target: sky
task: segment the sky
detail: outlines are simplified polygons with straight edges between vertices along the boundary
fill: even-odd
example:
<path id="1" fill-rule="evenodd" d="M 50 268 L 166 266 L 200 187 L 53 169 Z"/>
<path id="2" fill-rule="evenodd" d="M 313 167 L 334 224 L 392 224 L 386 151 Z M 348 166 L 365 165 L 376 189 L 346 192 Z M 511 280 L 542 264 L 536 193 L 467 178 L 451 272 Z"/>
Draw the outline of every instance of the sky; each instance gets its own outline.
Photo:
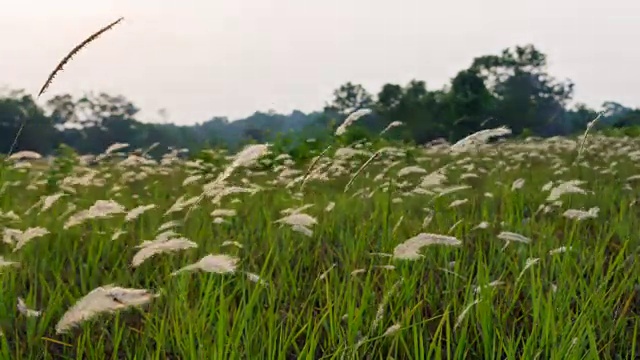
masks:
<path id="1" fill-rule="evenodd" d="M 446 1 L 390 0 L 110 0 L 91 1 L 69 0 L 20 0 L 3 5 L 0 16 L 0 88 L 23 89 L 35 96 L 50 72 L 67 52 L 93 32 L 122 16 L 124 21 L 85 48 L 65 68 L 38 102 L 43 103 L 52 96 L 67 93 L 79 96 L 88 91 L 122 95 L 141 108 L 140 121 L 166 121 L 182 124 L 192 124 L 208 120 L 215 116 L 227 116 L 232 120 L 271 109 L 284 114 L 296 109 L 307 112 L 319 110 L 331 99 L 333 90 L 348 81 L 361 84 L 374 95 L 386 83 L 407 84 L 411 79 L 425 80 L 429 89 L 439 89 L 478 56 L 498 53 L 504 48 L 532 43 L 548 56 L 550 74 L 560 79 L 570 78 L 575 84 L 575 100 L 596 108 L 609 99 L 631 107 L 640 107 L 640 47 L 636 44 L 640 30 L 640 0 L 452 0 Z M 166 109 L 166 118 L 159 115 L 159 109 Z"/>

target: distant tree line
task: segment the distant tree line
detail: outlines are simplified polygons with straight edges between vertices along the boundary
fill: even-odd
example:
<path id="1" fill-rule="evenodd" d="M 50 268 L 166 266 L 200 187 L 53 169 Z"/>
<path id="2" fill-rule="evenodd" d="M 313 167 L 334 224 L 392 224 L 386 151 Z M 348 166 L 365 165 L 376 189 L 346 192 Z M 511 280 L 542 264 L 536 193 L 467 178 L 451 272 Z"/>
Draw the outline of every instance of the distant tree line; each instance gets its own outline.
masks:
<path id="1" fill-rule="evenodd" d="M 535 135 L 543 137 L 572 134 L 585 129 L 587 123 L 597 116 L 596 111 L 582 104 L 569 108 L 568 103 L 573 97 L 574 84 L 568 80 L 559 81 L 546 72 L 547 56 L 531 45 L 505 49 L 501 54 L 480 56 L 474 59 L 469 67 L 458 72 L 444 88 L 431 91 L 423 80 L 413 80 L 406 84 L 386 84 L 375 94 L 371 94 L 361 85 L 348 82 L 336 89 L 332 98 L 321 111 L 306 114 L 297 110 L 288 115 L 258 112 L 245 119 L 230 121 L 224 117 L 215 117 L 206 122 L 188 126 L 141 122 L 136 119 L 139 109 L 123 96 L 89 93 L 79 99 L 67 94 L 54 96 L 43 108 L 36 104 L 33 97 L 23 91 L 12 91 L 0 97 L 0 154 L 8 151 L 22 123 L 26 123 L 18 140 L 16 150 L 30 150 L 49 155 L 63 143 L 81 153 L 99 153 L 115 142 L 127 142 L 134 148 L 145 148 L 157 143 L 168 146 L 193 150 L 215 147 L 236 148 L 248 142 L 263 142 L 286 138 L 288 144 L 309 139 L 326 139 L 351 111 L 361 108 L 369 108 L 374 111 L 357 123 L 353 129 L 364 136 L 377 134 L 395 120 L 404 123 L 384 134 L 391 139 L 421 144 L 440 138 L 454 141 L 481 129 L 506 125 L 517 135 Z M 640 123 L 640 110 L 629 108 L 614 102 L 604 102 L 604 116 L 599 120 L 600 127 L 617 128 L 639 127 Z"/>

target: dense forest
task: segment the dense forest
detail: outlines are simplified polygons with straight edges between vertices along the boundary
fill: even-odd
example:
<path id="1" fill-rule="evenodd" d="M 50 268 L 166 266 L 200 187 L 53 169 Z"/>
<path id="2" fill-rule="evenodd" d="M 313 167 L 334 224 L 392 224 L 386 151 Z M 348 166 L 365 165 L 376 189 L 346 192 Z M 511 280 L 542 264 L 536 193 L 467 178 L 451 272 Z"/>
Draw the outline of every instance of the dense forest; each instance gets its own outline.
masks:
<path id="1" fill-rule="evenodd" d="M 586 124 L 597 116 L 596 111 L 582 104 L 568 106 L 573 96 L 574 84 L 569 80 L 559 80 L 546 72 L 547 56 L 531 44 L 505 49 L 502 53 L 475 57 L 469 67 L 458 72 L 443 89 L 429 89 L 425 81 L 413 80 L 406 84 L 386 84 L 376 93 L 370 93 L 360 85 L 348 82 L 338 88 L 322 110 L 307 114 L 296 110 L 288 115 L 258 112 L 247 118 L 233 121 L 223 117 L 215 117 L 206 122 L 188 126 L 141 122 L 136 119 L 139 109 L 123 96 L 89 93 L 80 98 L 65 94 L 54 96 L 41 108 L 32 96 L 19 90 L 9 92 L 0 98 L 0 153 L 8 152 L 21 125 L 25 124 L 14 150 L 31 150 L 50 155 L 63 143 L 81 153 L 99 153 L 115 142 L 129 143 L 132 148 L 146 148 L 157 142 L 165 147 L 186 148 L 192 150 L 214 147 L 236 148 L 248 142 L 270 142 L 278 139 L 293 143 L 311 138 L 327 139 L 349 112 L 365 107 L 374 110 L 351 129 L 359 136 L 378 134 L 393 121 L 404 123 L 384 133 L 390 139 L 422 144 L 441 138 L 454 141 L 481 129 L 505 125 L 511 128 L 515 135 L 535 135 L 543 137 L 572 134 L 585 129 Z M 640 122 L 640 110 L 629 108 L 612 101 L 603 102 L 599 126 L 624 131 L 635 128 Z"/>

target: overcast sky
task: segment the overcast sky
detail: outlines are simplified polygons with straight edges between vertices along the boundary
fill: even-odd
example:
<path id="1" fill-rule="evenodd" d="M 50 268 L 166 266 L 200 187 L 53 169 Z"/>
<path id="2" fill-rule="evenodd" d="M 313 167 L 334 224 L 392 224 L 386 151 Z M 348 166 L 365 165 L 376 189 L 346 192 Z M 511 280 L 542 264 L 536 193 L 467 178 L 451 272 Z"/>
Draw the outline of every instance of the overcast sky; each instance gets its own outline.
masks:
<path id="1" fill-rule="evenodd" d="M 42 99 L 63 93 L 81 94 L 86 91 L 101 91 L 124 95 L 142 109 L 142 121 L 158 121 L 157 110 L 166 107 L 170 121 L 185 125 L 205 121 L 214 116 L 227 116 L 232 119 L 271 109 L 281 112 L 319 110 L 339 85 L 347 81 L 363 84 L 373 94 L 386 82 L 405 84 L 413 78 L 426 81 L 428 89 L 440 88 L 477 56 L 498 53 L 502 48 L 532 43 L 548 55 L 551 75 L 572 79 L 576 83 L 575 99 L 597 107 L 605 100 L 614 100 L 628 106 L 640 107 L 640 49 L 637 38 L 640 33 L 640 0 L 452 0 L 448 1 L 398 0 L 117 0 L 84 1 L 76 0 L 21 0 L 4 4 L 0 17 L 0 86 L 25 90 L 35 95 L 53 67 L 74 46 L 88 35 L 121 16 L 126 20 L 79 53 L 56 79 Z"/>

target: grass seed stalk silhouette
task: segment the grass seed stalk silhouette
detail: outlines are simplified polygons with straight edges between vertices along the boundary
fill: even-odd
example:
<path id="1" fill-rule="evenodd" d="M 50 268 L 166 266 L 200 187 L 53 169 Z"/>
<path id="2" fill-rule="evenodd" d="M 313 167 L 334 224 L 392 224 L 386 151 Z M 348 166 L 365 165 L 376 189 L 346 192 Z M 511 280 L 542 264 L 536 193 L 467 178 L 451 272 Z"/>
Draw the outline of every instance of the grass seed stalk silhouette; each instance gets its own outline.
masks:
<path id="1" fill-rule="evenodd" d="M 95 40 L 101 35 L 112 28 L 123 20 L 125 18 L 121 17 L 118 19 L 94 33 L 79 44 L 75 47 L 62 59 L 51 73 L 41 88 L 36 98 L 38 98 L 45 92 L 52 82 L 58 72 L 62 71 L 64 66 L 83 48 Z"/>
<path id="2" fill-rule="evenodd" d="M 37 100 L 48 88 L 53 81 L 55 77 L 73 57 L 75 55 L 82 49 L 95 40 L 101 35 L 115 26 L 125 18 L 121 17 L 94 33 L 76 46 L 61 60 L 50 74 L 42 86 L 36 97 Z M 10 148 L 8 156 L 12 154 L 15 147 L 27 120 L 25 116 Z"/>

